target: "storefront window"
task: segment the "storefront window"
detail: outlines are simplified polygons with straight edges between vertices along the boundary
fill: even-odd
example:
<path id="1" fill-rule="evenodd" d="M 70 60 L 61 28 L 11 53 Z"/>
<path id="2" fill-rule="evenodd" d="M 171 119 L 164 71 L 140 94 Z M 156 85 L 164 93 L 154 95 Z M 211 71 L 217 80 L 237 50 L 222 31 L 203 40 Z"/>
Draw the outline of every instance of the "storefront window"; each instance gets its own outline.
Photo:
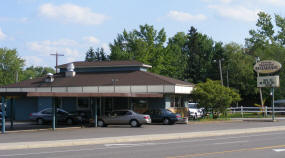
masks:
<path id="1" fill-rule="evenodd" d="M 89 102 L 89 98 L 77 98 L 77 110 L 89 110 L 90 108 Z"/>

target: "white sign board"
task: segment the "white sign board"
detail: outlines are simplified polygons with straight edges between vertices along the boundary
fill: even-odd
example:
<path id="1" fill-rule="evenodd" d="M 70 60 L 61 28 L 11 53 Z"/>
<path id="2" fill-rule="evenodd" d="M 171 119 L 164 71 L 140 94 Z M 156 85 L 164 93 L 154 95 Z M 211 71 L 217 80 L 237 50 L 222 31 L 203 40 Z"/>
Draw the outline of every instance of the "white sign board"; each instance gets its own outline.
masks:
<path id="1" fill-rule="evenodd" d="M 280 87 L 280 85 L 279 76 L 261 76 L 257 78 L 257 87 Z"/>

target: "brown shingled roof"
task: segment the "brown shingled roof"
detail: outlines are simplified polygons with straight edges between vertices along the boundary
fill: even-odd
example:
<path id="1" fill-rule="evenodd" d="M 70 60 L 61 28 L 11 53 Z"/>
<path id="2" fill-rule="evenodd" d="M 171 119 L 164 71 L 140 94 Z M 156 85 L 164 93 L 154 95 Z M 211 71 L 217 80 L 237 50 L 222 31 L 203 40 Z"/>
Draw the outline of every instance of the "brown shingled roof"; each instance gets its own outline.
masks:
<path id="1" fill-rule="evenodd" d="M 134 61 L 101 61 L 91 62 L 81 61 L 73 62 L 74 66 L 77 67 L 109 67 L 126 66 L 147 66 L 141 62 L 136 61 L 132 60 Z M 64 65 L 60 65 L 56 68 L 64 68 L 68 65 L 66 64 L 62 64 Z"/>
<path id="2" fill-rule="evenodd" d="M 118 79 L 115 85 L 178 85 L 176 84 L 183 85 L 194 85 L 191 83 L 182 81 L 167 77 L 148 72 L 142 71 L 129 71 L 125 72 L 107 72 L 93 73 L 79 73 L 74 77 L 65 77 L 64 74 L 56 74 L 54 82 L 50 83 L 44 82 L 44 78 L 39 78 L 27 80 L 6 86 L 6 88 L 17 88 L 48 87 L 52 86 L 53 87 L 65 87 L 88 86 L 104 86 L 113 85 L 112 79 Z"/>

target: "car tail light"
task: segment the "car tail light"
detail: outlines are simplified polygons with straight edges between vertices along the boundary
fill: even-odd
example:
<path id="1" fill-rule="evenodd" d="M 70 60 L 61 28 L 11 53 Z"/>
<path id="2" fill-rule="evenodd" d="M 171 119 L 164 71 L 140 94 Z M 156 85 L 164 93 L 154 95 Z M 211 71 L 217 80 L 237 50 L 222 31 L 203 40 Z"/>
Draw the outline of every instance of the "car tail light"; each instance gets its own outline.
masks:
<path id="1" fill-rule="evenodd" d="M 151 117 L 147 116 L 144 116 L 144 119 L 149 119 Z"/>
<path id="2" fill-rule="evenodd" d="M 29 116 L 32 116 L 32 113 L 30 113 Z"/>

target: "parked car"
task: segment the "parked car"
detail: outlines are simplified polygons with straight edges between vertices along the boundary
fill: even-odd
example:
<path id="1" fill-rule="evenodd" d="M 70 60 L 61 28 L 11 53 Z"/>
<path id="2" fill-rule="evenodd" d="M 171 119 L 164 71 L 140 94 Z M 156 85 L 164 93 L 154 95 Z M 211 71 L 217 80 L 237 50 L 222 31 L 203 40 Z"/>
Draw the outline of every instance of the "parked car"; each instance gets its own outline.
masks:
<path id="1" fill-rule="evenodd" d="M 171 110 L 165 109 L 151 109 L 147 111 L 143 114 L 147 114 L 151 116 L 152 122 L 159 122 L 165 124 L 165 125 L 174 124 L 178 121 L 178 118 L 181 119 L 181 115 L 177 115 L 170 111 Z"/>
<path id="2" fill-rule="evenodd" d="M 108 125 L 131 125 L 131 127 L 139 127 L 144 124 L 149 124 L 151 123 L 151 119 L 149 115 L 139 114 L 131 110 L 117 110 L 112 112 L 108 115 L 103 116 L 99 118 L 98 117 L 97 125 L 100 127 L 105 127 Z"/>
<path id="3" fill-rule="evenodd" d="M 203 112 L 204 114 L 204 110 L 203 109 L 205 108 L 198 108 L 198 103 L 189 103 L 188 105 L 189 117 L 193 119 L 197 119 L 202 117 L 204 116 Z"/>
<path id="4" fill-rule="evenodd" d="M 65 123 L 69 125 L 73 125 L 71 124 L 76 123 L 80 122 L 81 118 L 81 117 L 77 115 L 71 114 L 63 109 L 57 108 L 56 118 L 57 122 L 60 122 Z M 38 122 L 36 123 L 40 125 L 41 125 L 47 122 L 51 122 L 53 118 L 52 113 L 52 108 L 47 108 L 38 112 L 32 113 L 30 115 L 30 120 Z"/>

